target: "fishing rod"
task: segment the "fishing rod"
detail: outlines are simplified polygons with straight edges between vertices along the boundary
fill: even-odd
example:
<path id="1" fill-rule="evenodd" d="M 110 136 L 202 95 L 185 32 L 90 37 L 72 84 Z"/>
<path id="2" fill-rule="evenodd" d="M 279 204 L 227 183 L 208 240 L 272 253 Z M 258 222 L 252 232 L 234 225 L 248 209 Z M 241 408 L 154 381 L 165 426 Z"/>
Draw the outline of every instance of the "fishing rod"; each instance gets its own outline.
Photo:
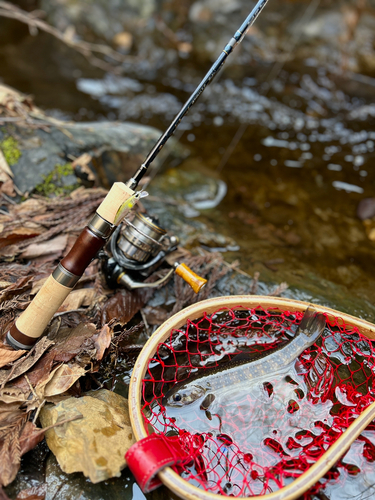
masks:
<path id="1" fill-rule="evenodd" d="M 142 191 L 135 192 L 136 188 L 151 164 L 174 132 L 183 118 L 224 64 L 227 58 L 242 40 L 251 26 L 255 21 L 269 0 L 259 0 L 240 27 L 225 46 L 218 58 L 167 129 L 162 135 L 134 175 L 126 183 L 115 182 L 102 202 L 91 220 L 78 237 L 72 248 L 49 277 L 27 308 L 15 321 L 6 335 L 7 342 L 16 349 L 30 349 L 41 336 L 50 321 L 83 274 L 86 268 L 107 242 L 115 229 L 120 224 L 142 196 Z M 176 267 L 176 273 L 182 277 L 188 282 L 196 282 L 199 277 L 183 264 Z"/>

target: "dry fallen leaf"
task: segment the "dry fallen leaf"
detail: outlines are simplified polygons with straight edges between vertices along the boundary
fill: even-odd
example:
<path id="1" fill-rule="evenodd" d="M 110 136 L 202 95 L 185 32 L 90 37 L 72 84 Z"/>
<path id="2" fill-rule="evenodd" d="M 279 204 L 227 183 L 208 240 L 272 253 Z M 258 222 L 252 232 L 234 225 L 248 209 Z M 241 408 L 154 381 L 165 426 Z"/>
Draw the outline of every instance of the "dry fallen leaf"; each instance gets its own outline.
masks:
<path id="1" fill-rule="evenodd" d="M 154 289 L 149 289 L 145 288 L 131 291 L 125 290 L 119 290 L 116 294 L 106 301 L 101 311 L 101 321 L 102 325 L 107 324 L 113 319 L 117 320 L 116 324 L 125 325 L 144 305 L 151 297 L 154 293 Z"/>
<path id="2" fill-rule="evenodd" d="M 55 406 L 49 405 L 41 409 L 40 418 L 44 428 L 60 420 L 82 414 L 83 419 L 71 422 L 47 431 L 46 434 L 47 444 L 56 457 L 60 466 L 64 472 L 69 473 L 81 471 L 94 483 L 100 482 L 112 477 L 120 477 L 122 469 L 127 465 L 123 455 L 134 442 L 133 435 L 129 420 L 126 400 L 117 394 L 105 390 L 101 390 L 81 398 L 68 398 Z"/>
<path id="3" fill-rule="evenodd" d="M 88 323 L 80 323 L 76 328 L 61 328 L 56 335 L 56 344 L 50 352 L 54 354 L 54 358 L 56 362 L 60 361 L 65 362 L 69 361 L 76 356 L 81 353 L 93 350 L 95 341 L 93 338 L 96 333 L 96 326 L 92 323 L 86 322 Z"/>
<path id="4" fill-rule="evenodd" d="M 47 492 L 47 486 L 46 482 L 41 484 L 25 489 L 19 492 L 16 498 L 16 500 L 44 500 L 46 496 Z M 0 496 L 0 500 L 2 500 L 1 498 Z"/>
<path id="5" fill-rule="evenodd" d="M 18 408 L 19 403 L 7 405 L 1 404 L 0 407 L 0 485 L 6 486 L 13 481 L 19 469 L 21 456 L 21 451 L 19 439 L 26 421 L 27 419 L 27 414 Z"/>
<path id="6" fill-rule="evenodd" d="M 94 288 L 81 288 L 83 289 L 74 290 L 69 294 L 63 303 L 58 310 L 58 312 L 63 312 L 77 309 L 82 306 L 88 306 L 92 305 L 96 293 Z"/>
<path id="7" fill-rule="evenodd" d="M 99 333 L 97 338 L 95 341 L 95 346 L 97 350 L 96 357 L 98 361 L 102 359 L 105 351 L 110 345 L 113 335 L 113 331 L 108 325 L 104 325 Z"/>
<path id="8" fill-rule="evenodd" d="M 14 366 L 10 369 L 6 370 L 4 369 L 0 370 L 0 384 L 4 384 L 7 382 L 16 378 L 30 369 L 38 360 L 49 347 L 54 344 L 54 342 L 45 337 L 40 340 L 25 358 L 18 360 Z"/>
<path id="9" fill-rule="evenodd" d="M 21 433 L 19 439 L 20 450 L 21 456 L 29 451 L 35 447 L 44 437 L 44 433 L 42 429 L 38 428 L 35 424 L 30 421 L 27 421 L 23 428 Z"/>
<path id="10" fill-rule="evenodd" d="M 7 246 L 17 243 L 17 242 L 32 238 L 39 235 L 41 232 L 41 230 L 34 228 L 22 227 L 18 227 L 20 228 L 15 228 L 11 230 L 4 231 L 0 238 L 0 247 L 1 249 Z M 2 254 L 6 253 L 3 249 Z"/>
<path id="11" fill-rule="evenodd" d="M 72 166 L 76 173 L 81 175 L 84 174 L 86 179 L 89 181 L 95 181 L 95 176 L 89 165 L 92 160 L 92 156 L 88 153 L 84 153 L 79 157 L 75 159 L 72 163 Z"/>
<path id="12" fill-rule="evenodd" d="M 11 347 L 4 344 L 0 343 L 0 368 L 1 368 L 14 361 L 18 359 L 24 354 L 27 352 L 24 350 L 15 350 Z"/>
<path id="13" fill-rule="evenodd" d="M 61 394 L 69 389 L 79 378 L 85 374 L 86 370 L 78 365 L 74 365 L 70 366 L 66 364 L 63 364 L 55 370 L 52 378 L 46 385 L 44 389 L 44 396 L 49 397 Z"/>
<path id="14" fill-rule="evenodd" d="M 6 173 L 9 177 L 13 177 L 13 173 L 8 164 L 4 155 L 2 151 L 0 149 L 0 171 L 2 171 Z"/>
<path id="15" fill-rule="evenodd" d="M 26 389 L 26 392 L 20 388 L 11 386 L 13 387 L 5 387 L 1 389 L 0 390 L 0 402 L 8 404 L 17 402 L 22 403 L 27 401 L 30 392 L 31 391 Z"/>
<path id="16" fill-rule="evenodd" d="M 23 259 L 33 259 L 44 255 L 57 254 L 60 256 L 64 251 L 67 245 L 68 238 L 68 234 L 62 234 L 48 241 L 39 243 L 34 243 L 30 244 L 27 248 L 19 257 Z"/>

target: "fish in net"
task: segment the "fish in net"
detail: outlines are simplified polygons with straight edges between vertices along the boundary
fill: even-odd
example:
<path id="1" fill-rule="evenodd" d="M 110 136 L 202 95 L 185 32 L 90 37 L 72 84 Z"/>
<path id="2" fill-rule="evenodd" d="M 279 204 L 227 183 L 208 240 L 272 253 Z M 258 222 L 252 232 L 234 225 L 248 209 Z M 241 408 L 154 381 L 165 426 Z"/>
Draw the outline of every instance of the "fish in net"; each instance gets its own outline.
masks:
<path id="1" fill-rule="evenodd" d="M 337 440 L 349 426 L 375 399 L 373 390 L 375 350 L 373 342 L 361 334 L 356 327 L 348 326 L 339 318 L 327 317 L 326 326 L 319 339 L 290 364 L 253 382 L 248 380 L 234 386 L 230 384 L 215 392 L 208 403 L 193 404 L 178 408 L 170 408 L 165 405 L 165 396 L 173 385 L 213 367 L 223 367 L 239 353 L 245 354 L 250 358 L 265 355 L 263 361 L 267 364 L 267 354 L 289 343 L 295 334 L 303 316 L 301 312 L 277 311 L 258 307 L 246 309 L 223 308 L 212 314 L 193 321 L 188 320 L 184 327 L 172 330 L 168 338 L 159 344 L 153 357 L 149 360 L 147 370 L 142 382 L 142 413 L 148 432 L 158 432 L 170 436 L 179 436 L 181 444 L 188 452 L 190 460 L 175 469 L 184 479 L 208 492 L 231 496 L 248 497 L 270 493 L 287 485 L 311 467 Z M 360 492 L 371 479 L 371 468 L 375 458 L 375 429 L 372 423 L 356 440 L 343 458 L 302 497 L 309 500 L 329 489 L 347 486 L 353 487 L 353 477 L 367 476 L 353 491 Z"/>

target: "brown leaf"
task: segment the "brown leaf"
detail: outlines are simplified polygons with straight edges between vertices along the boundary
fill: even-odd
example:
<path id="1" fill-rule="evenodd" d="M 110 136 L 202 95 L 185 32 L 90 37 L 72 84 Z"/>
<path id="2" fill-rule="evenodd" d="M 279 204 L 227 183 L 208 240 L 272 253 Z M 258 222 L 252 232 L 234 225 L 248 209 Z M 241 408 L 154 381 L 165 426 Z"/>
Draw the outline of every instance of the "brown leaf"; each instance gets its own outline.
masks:
<path id="1" fill-rule="evenodd" d="M 93 337 L 96 332 L 96 326 L 92 323 L 80 323 L 76 328 L 61 328 L 58 332 L 56 338 L 56 345 L 52 348 L 51 352 L 53 352 L 55 356 L 55 361 L 60 361 L 65 362 L 69 361 L 74 357 L 85 350 L 94 348 L 94 341 Z"/>
<path id="2" fill-rule="evenodd" d="M 160 307 L 145 306 L 142 310 L 145 315 L 148 324 L 151 325 L 160 325 L 165 321 L 166 321 L 168 317 L 168 313 L 164 308 Z"/>
<path id="3" fill-rule="evenodd" d="M 24 292 L 30 287 L 30 282 L 32 279 L 32 277 L 28 276 L 24 277 L 20 277 L 16 282 L 4 289 L 0 292 L 0 302 L 11 299 L 11 298 Z"/>
<path id="4" fill-rule="evenodd" d="M 25 489 L 19 492 L 16 498 L 16 500 L 44 500 L 46 496 L 47 492 L 47 486 L 46 482 L 41 484 Z M 0 496 L 0 500 L 2 500 L 1 498 Z"/>
<path id="5" fill-rule="evenodd" d="M 14 184 L 12 180 L 13 179 L 9 179 L 4 181 L 0 188 L 1 192 L 11 197 L 14 197 L 16 194 Z"/>
<path id="6" fill-rule="evenodd" d="M 24 252 L 20 256 L 20 258 L 29 259 L 33 259 L 41 256 L 53 254 L 57 254 L 57 257 L 60 257 L 64 251 L 67 245 L 68 238 L 67 234 L 63 234 L 56 237 L 45 242 L 38 243 L 34 243 L 30 244 Z"/>
<path id="7" fill-rule="evenodd" d="M 41 234 L 41 230 L 34 228 L 22 227 L 18 227 L 20 228 L 15 228 L 11 230 L 4 231 L 0 238 L 0 250 L 7 246 L 17 243 L 17 242 L 32 238 Z M 4 250 L 0 253 L 4 255 L 7 252 Z"/>
<path id="8" fill-rule="evenodd" d="M 98 335 L 98 336 L 95 341 L 95 348 L 97 349 L 96 358 L 98 361 L 102 359 L 105 351 L 110 345 L 113 335 L 113 331 L 108 325 L 104 325 Z"/>
<path id="9" fill-rule="evenodd" d="M 52 378 L 46 385 L 44 389 L 44 397 L 50 397 L 61 394 L 68 390 L 78 379 L 86 373 L 85 369 L 78 365 L 74 365 L 70 366 L 66 364 L 63 364 L 55 370 Z"/>
<path id="10" fill-rule="evenodd" d="M 94 299 L 96 293 L 94 288 L 81 288 L 83 289 L 74 290 L 69 294 L 63 303 L 58 310 L 58 312 L 62 312 L 66 311 L 75 310 L 82 306 L 89 306 L 93 303 Z"/>
<path id="11" fill-rule="evenodd" d="M 24 354 L 28 351 L 24 350 L 15 350 L 11 347 L 4 344 L 0 343 L 0 368 L 1 368 L 14 361 L 18 359 Z"/>
<path id="12" fill-rule="evenodd" d="M 19 469 L 21 456 L 21 450 L 19 440 L 24 425 L 27 418 L 27 414 L 18 409 L 17 410 L 13 409 L 7 412 L 7 408 L 3 407 L 0 414 L 1 418 L 1 429 L 2 430 L 0 445 L 0 484 L 6 486 L 13 481 Z"/>
<path id="13" fill-rule="evenodd" d="M 46 337 L 41 338 L 26 357 L 19 360 L 13 365 L 12 369 L 6 370 L 0 370 L 0 384 L 5 384 L 5 383 L 18 377 L 30 369 L 40 358 L 43 354 L 54 342 L 50 340 Z"/>
<path id="14" fill-rule="evenodd" d="M 30 392 L 31 391 L 26 388 L 26 392 L 21 389 L 21 388 L 15 386 L 11 386 L 7 387 L 7 386 L 1 389 L 0 390 L 0 401 L 7 404 L 17 402 L 22 403 L 26 401 L 27 401 Z"/>
<path id="15" fill-rule="evenodd" d="M 23 428 L 19 438 L 20 450 L 21 456 L 34 448 L 39 442 L 43 440 L 44 436 L 43 430 L 37 427 L 33 422 L 27 421 Z"/>
<path id="16" fill-rule="evenodd" d="M 54 361 L 55 353 L 50 351 L 42 356 L 32 368 L 27 372 L 27 376 L 31 385 L 34 387 L 44 382 L 47 383 Z M 21 376 L 11 384 L 11 387 L 16 387 L 24 392 L 30 393 L 30 386 L 25 377 Z M 9 388 L 10 386 L 8 384 L 4 388 Z"/>
<path id="17" fill-rule="evenodd" d="M 3 430 L 9 427 L 14 427 L 12 426 L 18 425 L 19 421 L 24 417 L 25 413 L 19 409 L 19 402 L 7 404 L 0 402 L 0 437 L 2 437 L 5 433 Z"/>
<path id="18" fill-rule="evenodd" d="M 132 291 L 124 290 L 119 291 L 104 304 L 101 313 L 101 325 L 108 324 L 111 320 L 116 319 L 118 324 L 123 325 L 129 322 L 133 317 L 144 305 L 151 297 L 155 291 L 152 288 Z"/>

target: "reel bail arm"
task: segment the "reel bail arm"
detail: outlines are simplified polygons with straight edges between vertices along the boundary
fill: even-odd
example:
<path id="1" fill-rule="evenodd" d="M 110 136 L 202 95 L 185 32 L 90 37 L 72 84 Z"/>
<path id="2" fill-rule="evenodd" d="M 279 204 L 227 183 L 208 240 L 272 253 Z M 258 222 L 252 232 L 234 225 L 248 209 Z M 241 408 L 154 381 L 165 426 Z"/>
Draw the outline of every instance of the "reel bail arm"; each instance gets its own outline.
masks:
<path id="1" fill-rule="evenodd" d="M 175 262 L 174 266 L 169 271 L 165 276 L 154 282 L 150 283 L 141 283 L 137 282 L 133 279 L 124 271 L 117 277 L 117 283 L 122 285 L 131 290 L 142 288 L 155 288 L 167 281 L 172 275 L 174 273 L 182 278 L 193 290 L 197 294 L 204 288 L 207 283 L 207 280 L 198 275 L 194 272 L 184 263 Z"/>
<path id="2" fill-rule="evenodd" d="M 119 225 L 113 234 L 106 250 L 99 256 L 103 259 L 105 275 L 108 285 L 114 287 L 121 285 L 130 290 L 142 288 L 155 288 L 168 280 L 174 273 L 181 277 L 197 293 L 206 285 L 207 280 L 194 273 L 186 264 L 171 261 L 173 253 L 178 248 L 179 240 L 177 236 L 168 234 L 166 230 L 159 225 L 157 218 L 146 213 L 137 213 L 132 222 L 125 219 L 123 224 Z M 167 263 L 172 267 L 165 276 L 154 282 L 142 281 L 166 261 L 167 255 L 171 255 Z"/>

